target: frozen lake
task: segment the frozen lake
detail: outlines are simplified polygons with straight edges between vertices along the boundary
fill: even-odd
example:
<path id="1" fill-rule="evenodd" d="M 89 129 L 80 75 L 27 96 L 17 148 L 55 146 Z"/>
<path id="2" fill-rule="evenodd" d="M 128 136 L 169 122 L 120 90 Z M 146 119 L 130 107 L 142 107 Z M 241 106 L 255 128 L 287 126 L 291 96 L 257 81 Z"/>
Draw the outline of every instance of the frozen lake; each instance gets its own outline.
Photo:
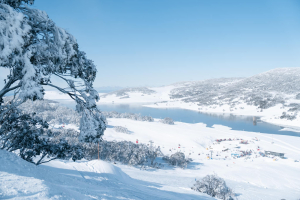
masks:
<path id="1" fill-rule="evenodd" d="M 175 121 L 179 121 L 189 123 L 203 123 L 210 127 L 216 124 L 222 125 L 230 127 L 234 130 L 243 130 L 253 132 L 258 132 L 263 133 L 284 135 L 295 136 L 300 137 L 300 133 L 291 131 L 279 131 L 285 127 L 283 127 L 263 122 L 258 119 L 255 124 L 253 117 L 245 116 L 239 116 L 227 114 L 214 114 L 202 113 L 190 110 L 173 108 L 163 109 L 144 107 L 140 105 L 126 104 L 99 104 L 98 106 L 101 111 L 115 111 L 121 113 L 140 113 L 141 115 L 150 116 L 154 118 L 161 118 L 170 117 Z M 63 105 L 74 108 L 75 107 L 75 103 L 68 101 L 58 101 Z"/>

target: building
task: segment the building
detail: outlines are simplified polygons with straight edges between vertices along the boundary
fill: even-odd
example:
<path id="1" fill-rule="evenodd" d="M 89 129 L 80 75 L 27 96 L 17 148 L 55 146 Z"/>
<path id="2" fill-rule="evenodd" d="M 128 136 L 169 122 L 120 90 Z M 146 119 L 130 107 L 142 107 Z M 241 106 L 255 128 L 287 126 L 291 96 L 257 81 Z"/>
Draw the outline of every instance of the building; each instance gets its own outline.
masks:
<path id="1" fill-rule="evenodd" d="M 270 155 L 277 156 L 281 158 L 284 158 L 284 153 L 281 153 L 269 151 L 265 151 L 265 155 Z"/>
<path id="2" fill-rule="evenodd" d="M 241 154 L 240 156 L 240 153 L 231 153 L 231 156 L 234 157 L 240 158 Z"/>

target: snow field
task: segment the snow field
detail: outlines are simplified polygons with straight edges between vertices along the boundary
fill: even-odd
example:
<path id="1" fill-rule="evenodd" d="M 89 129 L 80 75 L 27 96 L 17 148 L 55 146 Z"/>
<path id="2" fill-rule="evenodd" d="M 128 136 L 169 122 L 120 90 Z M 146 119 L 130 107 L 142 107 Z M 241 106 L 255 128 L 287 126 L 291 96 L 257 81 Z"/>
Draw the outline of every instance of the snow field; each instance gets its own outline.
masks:
<path id="1" fill-rule="evenodd" d="M 211 128 L 201 123 L 193 124 L 177 122 L 173 125 L 160 123 L 156 118 L 154 122 L 144 122 L 127 119 L 108 118 L 109 125 L 105 133 L 104 138 L 109 141 L 113 140 L 120 141 L 125 140 L 135 142 L 137 138 L 140 143 L 148 144 L 149 140 L 153 140 L 155 146 L 159 146 L 165 155 L 181 151 L 194 160 L 186 169 L 169 166 L 160 157 L 156 161 L 165 165 L 160 169 L 147 168 L 143 170 L 138 167 L 128 166 L 117 163 L 116 165 L 102 161 L 95 160 L 91 161 L 82 160 L 77 162 L 56 160 L 41 166 L 36 166 L 21 159 L 14 154 L 4 151 L 0 151 L 1 162 L 6 164 L 0 166 L 0 199 L 126 199 L 214 199 L 206 195 L 196 192 L 190 189 L 195 180 L 214 173 L 225 179 L 228 186 L 232 188 L 237 195 L 239 200 L 260 199 L 268 200 L 279 199 L 296 199 L 300 197 L 300 189 L 297 185 L 300 181 L 300 162 L 294 162 L 300 159 L 299 137 L 265 134 L 231 130 L 228 126 L 215 125 Z M 286 159 L 267 157 L 262 157 L 255 151 L 258 145 L 262 151 L 268 150 L 286 153 Z M 235 153 L 240 150 L 253 150 L 253 155 L 239 158 L 232 158 L 230 153 Z M 240 144 L 240 140 L 216 142 L 215 139 L 230 139 L 238 138 L 248 140 L 249 144 Z M 113 126 L 122 126 L 127 128 L 132 134 L 116 132 Z M 212 159 L 207 159 L 207 154 L 210 155 L 210 150 L 213 150 Z M 73 125 L 65 125 L 65 128 L 77 128 Z M 224 148 L 229 150 L 223 152 Z M 236 146 L 241 147 L 236 150 Z"/>
<path id="2" fill-rule="evenodd" d="M 113 103 L 111 102 L 118 103 L 130 103 L 128 104 L 137 103 L 154 103 L 162 101 L 168 101 L 170 100 L 169 93 L 171 90 L 175 88 L 175 86 L 166 86 L 162 87 L 158 87 L 152 88 L 150 89 L 154 91 L 157 93 L 151 94 L 144 94 L 140 92 L 127 92 L 129 97 L 130 98 L 126 98 L 118 97 L 114 94 L 105 96 L 101 96 L 100 94 L 100 102 L 103 103 Z"/>
<path id="3" fill-rule="evenodd" d="M 23 160 L 16 155 L 6 151 L 0 150 L 1 165 L 0 166 L 0 199 L 76 199 L 80 200 L 85 199 L 213 199 L 192 191 L 191 194 L 183 194 L 175 192 L 170 192 L 161 190 L 162 186 L 158 184 L 132 179 L 119 168 L 107 162 L 95 160 L 93 161 L 80 161 L 76 162 L 57 160 L 41 166 L 36 166 Z"/>
<path id="4" fill-rule="evenodd" d="M 279 199 L 277 198 L 295 199 L 300 196 L 300 189 L 297 185 L 300 180 L 300 162 L 295 162 L 296 159 L 300 159 L 299 137 L 276 135 L 230 130 L 230 128 L 219 125 L 210 128 L 203 124 L 192 124 L 177 122 L 173 125 L 159 123 L 157 119 L 153 122 L 141 122 L 125 119 L 108 119 L 110 126 L 126 126 L 133 134 L 126 134 L 115 132 L 112 127 L 107 129 L 104 138 L 107 140 L 128 140 L 134 142 L 138 139 L 140 143 L 149 143 L 149 140 L 153 140 L 155 146 L 160 146 L 163 153 L 169 155 L 178 151 L 184 152 L 186 156 L 188 156 L 194 160 L 186 169 L 174 168 L 164 163 L 164 168 L 155 170 L 151 168 L 145 171 L 132 167 L 117 164 L 122 170 L 133 178 L 140 179 L 146 181 L 162 184 L 165 190 L 187 193 L 191 192 L 190 188 L 194 182 L 195 178 L 201 178 L 208 174 L 216 173 L 220 177 L 224 178 L 229 187 L 233 189 L 235 193 L 239 195 L 237 199 Z M 261 157 L 256 149 L 258 145 L 261 151 L 268 150 L 285 153 L 286 159 L 267 157 Z M 253 155 L 239 158 L 232 158 L 230 154 L 241 150 L 253 150 Z M 224 139 L 226 138 L 237 138 L 248 140 L 250 144 L 240 144 L 239 141 L 228 141 L 217 144 L 216 139 Z M 207 159 L 207 154 L 211 155 L 209 150 L 213 150 L 213 159 Z M 229 149 L 223 153 L 222 149 Z M 235 146 L 241 146 L 237 150 Z M 257 136 L 258 141 L 254 140 Z"/>

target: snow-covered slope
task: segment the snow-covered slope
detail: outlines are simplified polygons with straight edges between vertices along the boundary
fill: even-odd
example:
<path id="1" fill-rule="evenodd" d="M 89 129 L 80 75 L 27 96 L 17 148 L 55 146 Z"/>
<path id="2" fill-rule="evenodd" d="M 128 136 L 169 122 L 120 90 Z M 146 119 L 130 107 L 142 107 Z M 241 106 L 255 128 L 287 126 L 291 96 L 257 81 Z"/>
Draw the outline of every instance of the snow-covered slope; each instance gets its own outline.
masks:
<path id="1" fill-rule="evenodd" d="M 171 85 L 169 86 L 160 87 L 148 88 L 130 88 L 124 89 L 110 93 L 106 94 L 100 96 L 100 103 L 141 103 L 145 104 L 150 103 L 154 103 L 164 101 L 169 101 L 171 100 L 169 94 L 172 89 L 177 88 L 177 86 Z"/>
<path id="2" fill-rule="evenodd" d="M 58 160 L 51 162 L 47 165 L 40 166 L 36 166 L 23 160 L 14 154 L 6 151 L 0 150 L 0 158 L 1 162 L 0 169 L 0 199 L 76 199 L 80 200 L 89 199 L 213 199 L 192 191 L 188 194 L 165 191 L 161 190 L 162 186 L 160 184 L 142 181 L 131 178 L 123 172 L 120 168 L 106 162 L 97 160 L 93 161 L 83 161 L 79 162 L 63 161 Z"/>
<path id="3" fill-rule="evenodd" d="M 192 158 L 193 162 L 185 169 L 173 168 L 164 163 L 164 169 L 144 171 L 131 167 L 122 165 L 118 165 L 121 169 L 129 175 L 134 178 L 161 184 L 163 189 L 173 191 L 189 193 L 191 185 L 198 179 L 210 174 L 216 173 L 220 177 L 224 178 L 228 186 L 232 188 L 237 195 L 239 200 L 244 200 L 261 199 L 265 200 L 284 199 L 295 199 L 300 198 L 300 190 L 299 186 L 300 178 L 300 162 L 293 162 L 300 159 L 300 137 L 276 135 L 231 130 L 230 128 L 219 125 L 215 125 L 211 128 L 202 123 L 192 124 L 177 122 L 173 125 L 162 124 L 157 120 L 154 122 L 142 122 L 126 119 L 117 119 L 109 118 L 108 122 L 110 126 L 105 133 L 105 139 L 121 141 L 126 140 L 134 142 L 138 139 L 140 143 L 148 144 L 150 140 L 154 141 L 154 145 L 159 146 L 165 155 L 169 155 L 179 151 L 183 152 L 186 156 Z M 266 157 L 261 157 L 259 153 L 266 151 L 284 152 L 286 159 L 277 159 Z M 234 158 L 230 154 L 253 150 L 250 157 Z M 116 132 L 112 126 L 125 126 L 133 133 L 129 134 Z M 228 141 L 217 143 L 215 139 L 238 139 L 248 140 L 248 144 L 240 144 L 240 140 Z M 212 150 L 213 159 L 207 159 L 207 154 L 210 155 Z"/>
<path id="4" fill-rule="evenodd" d="M 165 166 L 161 169 L 149 168 L 145 170 L 135 167 L 118 164 L 114 165 L 103 161 L 80 161 L 76 162 L 56 160 L 41 166 L 36 166 L 23 160 L 12 153 L 0 150 L 0 199 L 214 199 L 190 189 L 195 180 L 214 173 L 225 179 L 228 186 L 233 189 L 239 200 L 261 199 L 265 200 L 284 199 L 296 199 L 300 197 L 300 190 L 299 186 L 300 178 L 300 162 L 294 162 L 300 159 L 300 137 L 273 135 L 232 130 L 228 127 L 215 125 L 211 128 L 202 123 L 192 124 L 177 122 L 173 125 L 160 123 L 157 118 L 154 122 L 144 122 L 126 119 L 120 119 L 108 118 L 109 125 L 105 133 L 104 138 L 109 141 L 120 141 L 124 140 L 135 142 L 137 138 L 140 143 L 147 144 L 151 139 L 155 146 L 160 146 L 162 152 L 166 155 L 170 155 L 178 151 L 184 152 L 185 156 L 193 159 L 186 169 L 171 167 L 160 158 L 156 160 Z M 262 157 L 259 152 L 264 152 L 265 150 L 285 153 L 285 159 L 274 157 Z M 251 155 L 239 158 L 231 157 L 232 153 L 236 154 L 252 150 Z M 129 130 L 130 134 L 116 132 L 113 126 L 123 126 Z M 247 140 L 249 144 L 240 144 L 241 139 Z M 228 139 L 219 143 L 215 139 Z M 208 155 L 212 155 L 212 159 L 207 159 Z"/>

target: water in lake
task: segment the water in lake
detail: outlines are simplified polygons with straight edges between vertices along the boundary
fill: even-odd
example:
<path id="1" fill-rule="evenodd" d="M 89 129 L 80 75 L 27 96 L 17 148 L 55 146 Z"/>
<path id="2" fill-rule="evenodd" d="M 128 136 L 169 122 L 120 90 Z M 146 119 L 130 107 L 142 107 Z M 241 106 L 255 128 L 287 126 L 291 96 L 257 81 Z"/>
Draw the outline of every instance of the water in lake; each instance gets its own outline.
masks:
<path id="1" fill-rule="evenodd" d="M 247 131 L 265 133 L 272 134 L 287 135 L 300 137 L 300 133 L 291 131 L 278 131 L 283 128 L 283 127 L 263 122 L 258 119 L 254 122 L 252 117 L 239 116 L 227 114 L 212 114 L 202 113 L 194 111 L 183 109 L 174 108 L 162 109 L 152 108 L 129 104 L 101 104 L 98 106 L 101 111 L 115 111 L 121 113 L 140 113 L 141 115 L 150 116 L 154 118 L 161 118 L 170 117 L 175 121 L 179 121 L 189 123 L 199 123 L 199 122 L 207 124 L 208 128 L 216 124 L 222 125 L 230 127 L 235 130 L 243 130 Z M 61 104 L 74 108 L 75 104 L 69 102 L 60 101 Z"/>

